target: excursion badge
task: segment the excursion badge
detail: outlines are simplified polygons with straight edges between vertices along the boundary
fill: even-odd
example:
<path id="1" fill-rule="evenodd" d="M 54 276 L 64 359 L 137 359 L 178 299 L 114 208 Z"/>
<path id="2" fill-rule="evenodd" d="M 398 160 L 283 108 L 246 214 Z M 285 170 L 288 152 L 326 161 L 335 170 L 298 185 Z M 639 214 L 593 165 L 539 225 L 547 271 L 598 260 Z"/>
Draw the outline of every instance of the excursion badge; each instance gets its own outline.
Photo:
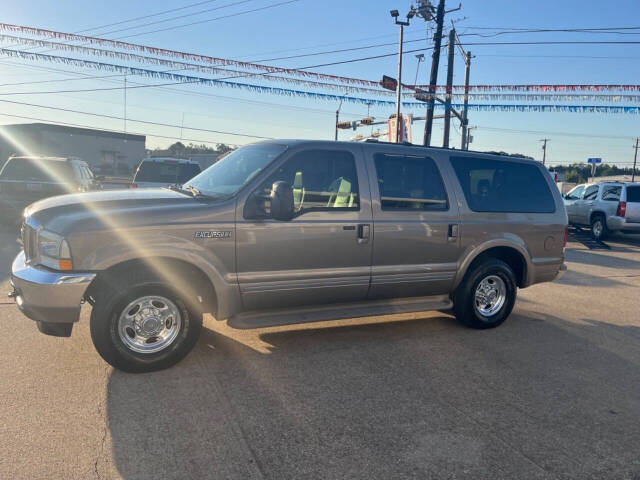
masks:
<path id="1" fill-rule="evenodd" d="M 194 234 L 194 239 L 202 238 L 203 239 L 220 239 L 231 238 L 233 232 L 229 231 L 196 231 Z"/>

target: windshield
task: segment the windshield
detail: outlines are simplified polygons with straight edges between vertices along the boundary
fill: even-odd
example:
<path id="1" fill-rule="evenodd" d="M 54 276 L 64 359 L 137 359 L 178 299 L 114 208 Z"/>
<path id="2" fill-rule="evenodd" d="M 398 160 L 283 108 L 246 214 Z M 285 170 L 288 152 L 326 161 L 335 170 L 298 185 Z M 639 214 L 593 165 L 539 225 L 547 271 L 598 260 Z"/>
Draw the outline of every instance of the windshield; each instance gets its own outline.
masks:
<path id="1" fill-rule="evenodd" d="M 259 173 L 271 162 L 286 150 L 286 146 L 274 144 L 257 144 L 239 148 L 226 156 L 188 182 L 184 187 L 193 186 L 206 195 L 232 195 L 238 192 L 242 187 Z"/>

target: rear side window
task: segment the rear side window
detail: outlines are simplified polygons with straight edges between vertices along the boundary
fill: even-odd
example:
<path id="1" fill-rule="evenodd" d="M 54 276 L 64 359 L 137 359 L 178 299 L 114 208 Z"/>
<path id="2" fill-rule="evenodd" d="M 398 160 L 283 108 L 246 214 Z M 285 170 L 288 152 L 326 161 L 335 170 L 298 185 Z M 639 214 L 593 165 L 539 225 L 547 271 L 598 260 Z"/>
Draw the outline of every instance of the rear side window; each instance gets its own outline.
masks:
<path id="1" fill-rule="evenodd" d="M 640 186 L 627 186 L 627 202 L 640 203 Z"/>
<path id="2" fill-rule="evenodd" d="M 381 200 L 381 209 L 386 210 L 422 210 L 437 211 L 448 210 L 448 200 L 441 176 L 433 160 L 425 157 L 405 156 L 386 154 L 376 154 L 374 157 Z"/>
<path id="3" fill-rule="evenodd" d="M 67 183 L 74 180 L 74 176 L 73 171 L 69 163 L 64 161 L 25 159 L 15 158 L 17 159 L 10 159 L 3 169 L 0 177 L 7 180 L 40 182 Z"/>
<path id="4" fill-rule="evenodd" d="M 555 203 L 547 182 L 540 169 L 534 165 L 512 161 L 488 159 L 479 157 L 451 157 L 451 162 L 462 188 L 469 207 L 474 211 L 481 212 L 549 213 L 555 212 Z"/>
<path id="5" fill-rule="evenodd" d="M 603 186 L 602 201 L 619 201 L 621 194 L 622 186 Z"/>

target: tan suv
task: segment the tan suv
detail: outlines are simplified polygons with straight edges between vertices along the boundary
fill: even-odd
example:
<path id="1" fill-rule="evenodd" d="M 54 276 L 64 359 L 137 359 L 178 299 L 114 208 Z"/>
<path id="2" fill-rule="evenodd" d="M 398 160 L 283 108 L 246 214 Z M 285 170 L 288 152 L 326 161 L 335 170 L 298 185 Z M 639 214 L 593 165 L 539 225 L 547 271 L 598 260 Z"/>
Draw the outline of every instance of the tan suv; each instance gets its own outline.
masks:
<path id="1" fill-rule="evenodd" d="M 166 368 L 183 358 L 197 341 L 205 311 L 235 327 L 245 328 L 414 311 L 453 309 L 458 320 L 473 328 L 492 328 L 504 322 L 514 306 L 517 289 L 555 279 L 564 268 L 567 217 L 560 193 L 541 164 L 523 159 L 461 151 L 390 144 L 282 140 L 241 147 L 179 188 L 112 191 L 61 196 L 37 202 L 26 209 L 23 230 L 24 249 L 13 262 L 11 277 L 14 290 L 10 295 L 44 333 L 68 337 L 85 301 L 92 305 L 90 329 L 97 351 L 109 364 L 131 373 Z"/>

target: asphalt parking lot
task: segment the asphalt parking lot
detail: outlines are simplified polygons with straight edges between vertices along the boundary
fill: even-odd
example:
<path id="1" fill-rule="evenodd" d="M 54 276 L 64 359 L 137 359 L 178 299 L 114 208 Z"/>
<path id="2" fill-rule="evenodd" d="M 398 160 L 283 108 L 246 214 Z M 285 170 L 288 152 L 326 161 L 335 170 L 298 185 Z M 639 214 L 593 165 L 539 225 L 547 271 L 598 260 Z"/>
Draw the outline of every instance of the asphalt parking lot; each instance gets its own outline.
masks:
<path id="1" fill-rule="evenodd" d="M 450 315 L 437 312 L 371 318 L 298 326 L 239 331 L 208 318 L 197 349 L 175 368 L 154 374 L 130 375 L 115 371 L 103 362 L 90 344 L 87 310 L 69 340 L 44 336 L 6 299 L 0 298 L 0 479 L 178 479 L 396 478 L 443 479 L 640 479 L 640 236 L 620 236 L 608 240 L 609 250 L 591 250 L 578 241 L 570 241 L 567 252 L 568 273 L 559 281 L 522 290 L 512 317 L 498 329 L 477 332 L 459 326 Z M 18 247 L 13 232 L 0 232 L 0 292 L 8 291 L 8 269 Z"/>

